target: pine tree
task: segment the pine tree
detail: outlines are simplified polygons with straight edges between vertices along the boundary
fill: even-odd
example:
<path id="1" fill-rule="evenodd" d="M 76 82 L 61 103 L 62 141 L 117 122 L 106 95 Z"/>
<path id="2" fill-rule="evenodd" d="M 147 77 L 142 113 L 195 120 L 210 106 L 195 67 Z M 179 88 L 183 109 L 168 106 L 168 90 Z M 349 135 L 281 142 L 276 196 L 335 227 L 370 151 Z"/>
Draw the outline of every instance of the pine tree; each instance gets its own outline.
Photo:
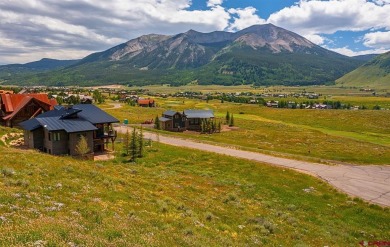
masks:
<path id="1" fill-rule="evenodd" d="M 134 127 L 131 135 L 129 149 L 130 149 L 131 161 L 135 162 L 136 160 L 138 151 L 137 146 L 137 133 L 135 128 Z"/>
<path id="2" fill-rule="evenodd" d="M 138 134 L 138 157 L 141 158 L 143 157 L 144 153 L 144 144 L 143 129 L 141 125 L 141 128 Z"/>
<path id="3" fill-rule="evenodd" d="M 154 126 L 155 124 L 155 129 L 159 129 L 157 130 L 161 129 L 160 120 L 159 122 L 159 118 L 157 115 L 155 118 L 155 122 Z"/>
<path id="4" fill-rule="evenodd" d="M 221 133 L 222 128 L 221 121 L 219 121 L 218 124 L 218 132 Z"/>
<path id="5" fill-rule="evenodd" d="M 128 156 L 129 154 L 129 148 L 130 134 L 128 128 L 124 137 L 123 144 L 123 155 Z"/>
<path id="6" fill-rule="evenodd" d="M 230 122 L 230 115 L 229 111 L 227 111 L 226 116 L 226 124 L 229 124 Z"/>
<path id="7" fill-rule="evenodd" d="M 229 126 L 231 127 L 234 126 L 234 118 L 233 114 L 231 114 Z"/>

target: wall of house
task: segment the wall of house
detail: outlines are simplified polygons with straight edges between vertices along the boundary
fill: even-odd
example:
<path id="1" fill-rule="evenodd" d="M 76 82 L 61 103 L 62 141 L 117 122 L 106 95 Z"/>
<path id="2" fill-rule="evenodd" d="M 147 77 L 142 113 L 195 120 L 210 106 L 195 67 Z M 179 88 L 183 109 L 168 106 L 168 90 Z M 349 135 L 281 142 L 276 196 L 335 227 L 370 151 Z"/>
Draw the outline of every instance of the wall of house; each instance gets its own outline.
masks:
<path id="1" fill-rule="evenodd" d="M 44 129 L 40 128 L 35 130 L 31 132 L 30 131 L 31 135 L 32 143 L 30 144 L 29 145 L 30 148 L 37 149 L 42 149 L 44 144 L 44 135 L 43 130 Z"/>
<path id="2" fill-rule="evenodd" d="M 33 137 L 33 133 L 27 130 L 24 130 L 24 145 L 28 147 L 29 149 L 33 149 L 34 145 L 33 147 L 33 141 L 34 141 Z"/>
<path id="3" fill-rule="evenodd" d="M 78 144 L 80 139 L 80 135 L 84 133 L 91 153 L 94 149 L 94 142 L 93 135 L 93 131 L 88 131 L 90 132 L 72 133 L 69 134 L 69 139 L 70 155 L 75 156 L 79 155 L 76 151 L 76 147 Z"/>
<path id="4" fill-rule="evenodd" d="M 57 155 L 64 155 L 69 153 L 68 148 L 69 150 L 68 139 L 68 134 L 64 131 L 55 131 L 57 132 L 52 132 L 51 140 L 52 146 L 52 154 Z M 56 141 L 55 142 L 53 134 L 55 133 L 60 133 L 60 140 Z"/>

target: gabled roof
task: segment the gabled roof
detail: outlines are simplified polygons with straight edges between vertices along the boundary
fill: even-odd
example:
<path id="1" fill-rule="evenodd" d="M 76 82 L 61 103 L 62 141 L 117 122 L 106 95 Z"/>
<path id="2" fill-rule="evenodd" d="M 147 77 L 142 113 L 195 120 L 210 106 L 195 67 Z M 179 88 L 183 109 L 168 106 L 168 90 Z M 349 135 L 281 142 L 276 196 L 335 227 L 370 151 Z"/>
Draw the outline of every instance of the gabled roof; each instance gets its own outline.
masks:
<path id="1" fill-rule="evenodd" d="M 204 118 L 202 119 L 214 118 L 214 114 L 212 110 L 185 110 L 184 113 L 185 114 L 187 118 Z"/>
<path id="2" fill-rule="evenodd" d="M 164 122 L 171 121 L 172 119 L 167 118 L 163 117 L 159 117 L 159 121 Z"/>
<path id="3" fill-rule="evenodd" d="M 57 104 L 56 100 L 51 100 L 49 99 L 47 94 L 1 94 L 2 103 L 4 104 L 4 109 L 6 113 L 11 113 L 20 108 L 18 108 L 22 103 L 26 101 L 26 98 L 34 98 L 50 106 L 50 109 L 53 109 L 54 105 L 55 105 Z"/>
<path id="4" fill-rule="evenodd" d="M 51 108 L 50 104 L 48 104 L 45 102 L 39 100 L 34 97 L 23 97 L 21 101 L 13 111 L 12 113 L 2 118 L 5 120 L 8 120 L 13 118 L 16 115 L 27 105 L 32 101 L 35 101 L 42 106 L 43 104 L 43 108 L 45 106 L 49 108 Z"/>
<path id="5" fill-rule="evenodd" d="M 177 113 L 179 113 L 177 111 L 169 110 L 167 112 L 166 110 L 163 114 L 163 115 L 172 116 L 173 116 Z"/>

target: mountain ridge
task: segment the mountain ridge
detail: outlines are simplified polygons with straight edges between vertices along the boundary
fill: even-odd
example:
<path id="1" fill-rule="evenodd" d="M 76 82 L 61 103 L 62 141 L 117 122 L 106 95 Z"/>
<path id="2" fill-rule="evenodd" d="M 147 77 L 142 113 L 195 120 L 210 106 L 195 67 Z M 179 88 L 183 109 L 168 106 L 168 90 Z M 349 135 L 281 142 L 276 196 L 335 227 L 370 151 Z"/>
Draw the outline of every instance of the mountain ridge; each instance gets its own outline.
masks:
<path id="1" fill-rule="evenodd" d="M 361 65 L 363 61 L 347 57 L 316 45 L 303 37 L 295 33 L 271 24 L 252 26 L 236 32 L 215 31 L 208 33 L 203 33 L 192 30 L 174 35 L 167 35 L 151 34 L 138 37 L 101 52 L 93 53 L 66 68 L 51 72 L 38 74 L 20 79 L 34 83 L 38 82 L 68 84 L 72 82 L 77 82 L 86 84 L 119 83 L 135 85 L 167 83 L 175 85 L 190 83 L 195 81 L 200 84 L 222 84 L 226 85 L 239 84 L 247 84 L 270 85 L 274 84 L 293 85 L 306 85 L 332 83 L 339 77 Z"/>

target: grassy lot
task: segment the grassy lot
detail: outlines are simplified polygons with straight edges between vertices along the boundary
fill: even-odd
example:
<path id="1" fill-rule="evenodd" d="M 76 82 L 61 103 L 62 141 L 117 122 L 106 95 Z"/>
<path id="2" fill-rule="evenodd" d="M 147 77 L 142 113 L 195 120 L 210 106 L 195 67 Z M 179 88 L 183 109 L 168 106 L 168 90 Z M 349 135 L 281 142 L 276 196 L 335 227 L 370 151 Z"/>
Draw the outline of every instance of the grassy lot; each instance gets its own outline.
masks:
<path id="1" fill-rule="evenodd" d="M 390 218 L 389 209 L 384 209 L 341 194 L 319 179 L 289 170 L 238 159 L 154 143 L 152 148 L 148 148 L 146 156 L 135 163 L 127 163 L 121 156 L 112 161 L 100 162 L 81 161 L 66 157 L 56 157 L 31 151 L 22 151 L 4 147 L 0 148 L 0 246 L 22 246 L 42 243 L 46 246 L 69 246 L 73 244 L 88 246 L 249 246 L 265 244 L 271 246 L 357 246 L 360 240 L 388 240 L 390 236 Z"/>
<path id="2" fill-rule="evenodd" d="M 240 130 L 231 131 L 212 135 L 189 134 L 180 134 L 165 132 L 165 134 L 182 136 L 217 143 L 237 146 L 254 151 L 261 152 L 286 153 L 297 158 L 331 160 L 361 164 L 390 164 L 390 111 L 384 111 L 362 110 L 358 111 L 344 110 L 326 110 L 274 109 L 245 104 L 221 103 L 215 100 L 208 103 L 200 100 L 178 99 L 158 99 L 159 108 L 145 108 L 125 106 L 119 109 L 109 109 L 110 105 L 102 105 L 101 107 L 122 120 L 126 118 L 131 123 L 140 123 L 161 114 L 166 109 L 182 110 L 187 109 L 213 109 L 217 117 L 223 120 L 227 111 L 234 114 L 235 124 Z M 364 103 L 365 98 L 359 100 Z"/>

